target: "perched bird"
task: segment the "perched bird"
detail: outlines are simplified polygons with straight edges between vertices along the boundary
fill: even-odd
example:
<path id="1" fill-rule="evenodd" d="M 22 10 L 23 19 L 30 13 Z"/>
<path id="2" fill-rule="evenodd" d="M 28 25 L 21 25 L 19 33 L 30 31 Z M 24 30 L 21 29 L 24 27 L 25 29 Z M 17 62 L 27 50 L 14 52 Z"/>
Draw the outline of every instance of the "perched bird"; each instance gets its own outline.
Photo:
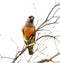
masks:
<path id="1" fill-rule="evenodd" d="M 25 24 L 22 29 L 24 40 L 25 44 L 27 45 L 31 44 L 35 42 L 35 27 L 33 23 L 34 19 L 34 16 L 29 16 Z M 35 45 L 32 45 L 28 47 L 29 55 L 32 55 L 33 53 L 33 46 Z M 30 40 L 30 41 L 29 42 L 29 40 Z"/>

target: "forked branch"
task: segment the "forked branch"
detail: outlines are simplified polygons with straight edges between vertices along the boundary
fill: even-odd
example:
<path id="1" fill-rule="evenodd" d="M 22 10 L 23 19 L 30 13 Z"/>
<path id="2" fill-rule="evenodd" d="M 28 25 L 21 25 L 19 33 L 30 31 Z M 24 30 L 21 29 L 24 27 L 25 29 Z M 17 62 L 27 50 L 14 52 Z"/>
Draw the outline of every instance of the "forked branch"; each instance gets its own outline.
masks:
<path id="1" fill-rule="evenodd" d="M 45 23 L 49 21 L 49 19 L 48 19 L 54 9 L 58 6 L 60 6 L 60 4 L 56 4 L 51 10 L 43 23 L 38 27 L 36 31 L 38 31 L 40 28 L 41 30 L 41 28 Z M 58 8 L 54 14 L 55 16 L 55 14 L 60 8 L 59 9 Z"/>
<path id="2" fill-rule="evenodd" d="M 40 61 L 36 62 L 37 63 L 41 63 L 53 61 L 51 60 L 53 59 L 59 55 L 60 55 L 60 53 L 58 53 L 54 55 L 48 59 L 44 59 Z"/>
<path id="3" fill-rule="evenodd" d="M 34 45 L 36 43 L 33 43 L 28 45 L 16 56 L 12 62 L 12 63 L 16 63 L 15 62 L 21 54 L 23 54 L 26 49 L 30 46 Z M 42 36 L 38 38 L 37 38 L 35 42 L 44 37 L 47 37 L 56 38 L 57 36 L 45 35 Z"/>
<path id="4" fill-rule="evenodd" d="M 59 16 L 55 22 L 46 24 L 49 20 L 49 17 L 54 9 L 58 6 L 60 6 L 60 4 L 58 4 L 54 6 L 49 13 L 44 22 L 40 25 L 39 26 L 34 33 L 35 33 L 40 29 L 45 26 L 48 25 L 56 23 L 59 19 L 60 18 Z M 24 51 L 30 46 L 36 44 L 34 43 L 28 45 L 21 51 L 20 52 L 13 60 L 12 63 L 15 63 L 16 59 L 17 60 L 21 54 L 23 54 Z M 37 38 L 35 42 L 40 39 L 44 37 L 47 37 L 56 38 L 56 36 L 46 35 L 42 35 L 44 36 L 39 36 L 41 37 Z M 57 54 L 46 60 L 44 60 L 44 63 L 45 61 L 48 62 L 52 60 L 52 59 L 58 55 L 60 55 L 60 53 Z M 43 63 L 43 60 L 41 61 L 40 62 L 41 63 Z M 54 14 L 58 11 L 56 10 L 57 11 L 53 14 L 56 15 Z M 53 18 L 53 17 L 52 16 L 52 18 Z M 51 18 L 50 17 L 50 19 L 51 19 Z M 38 63 L 39 63 L 39 62 L 38 62 Z"/>

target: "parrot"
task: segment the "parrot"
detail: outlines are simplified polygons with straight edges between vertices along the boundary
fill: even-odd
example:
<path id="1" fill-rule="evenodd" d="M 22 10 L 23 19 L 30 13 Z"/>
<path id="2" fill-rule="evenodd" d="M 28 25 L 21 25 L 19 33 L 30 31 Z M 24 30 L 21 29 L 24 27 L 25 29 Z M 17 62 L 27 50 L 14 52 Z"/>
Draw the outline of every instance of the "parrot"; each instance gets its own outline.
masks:
<path id="1" fill-rule="evenodd" d="M 22 29 L 24 40 L 25 44 L 27 45 L 31 44 L 35 42 L 35 35 L 36 35 L 35 31 L 35 27 L 33 22 L 34 20 L 34 16 L 29 16 L 27 19 L 26 23 L 25 24 Z M 28 47 L 29 56 L 30 55 L 34 54 L 33 53 L 33 46 L 35 45 L 32 45 Z M 31 39 L 29 42 L 30 37 Z"/>

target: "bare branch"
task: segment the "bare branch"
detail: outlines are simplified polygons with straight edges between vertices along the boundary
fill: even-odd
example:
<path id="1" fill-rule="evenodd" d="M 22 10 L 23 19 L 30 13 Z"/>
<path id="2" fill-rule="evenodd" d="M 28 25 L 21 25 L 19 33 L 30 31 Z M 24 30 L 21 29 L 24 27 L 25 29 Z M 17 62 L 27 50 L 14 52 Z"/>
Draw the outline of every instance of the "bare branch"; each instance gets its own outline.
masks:
<path id="1" fill-rule="evenodd" d="M 50 15 L 54 9 L 58 6 L 60 6 L 60 4 L 58 4 L 54 6 L 49 13 L 45 21 L 47 21 Z M 60 8 L 58 9 L 57 10 L 54 14 L 55 16 L 55 14 Z"/>
<path id="2" fill-rule="evenodd" d="M 0 59 L 6 58 L 9 59 L 13 60 L 13 58 L 9 57 L 5 57 L 0 54 Z"/>
<path id="3" fill-rule="evenodd" d="M 42 26 L 47 22 L 50 15 L 54 9 L 58 6 L 60 6 L 60 4 L 55 5 L 53 8 L 52 8 L 44 22 L 38 27 L 36 31 L 37 31 L 42 28 L 40 27 Z"/>
<path id="4" fill-rule="evenodd" d="M 22 53 L 20 53 L 16 56 L 12 62 L 12 63 L 16 63 L 15 62 L 20 55 L 30 46 L 34 45 L 36 43 L 33 43 L 28 45 L 20 52 Z M 35 42 L 43 37 L 50 37 L 55 38 L 55 36 L 48 35 L 44 35 L 42 36 L 37 39 L 36 40 Z"/>
<path id="5" fill-rule="evenodd" d="M 26 46 L 21 52 L 20 54 L 16 56 L 12 62 L 12 63 L 16 63 L 15 62 L 20 55 L 26 50 L 28 46 Z"/>
<path id="6" fill-rule="evenodd" d="M 48 35 L 44 35 L 36 39 L 36 41 L 44 37 L 48 37 L 55 38 L 55 36 Z"/>
<path id="7" fill-rule="evenodd" d="M 18 53 L 20 54 L 16 56 L 12 62 L 12 63 L 16 63 L 15 62 L 20 55 L 30 46 L 36 44 L 34 43 L 28 45 L 20 52 L 22 53 Z M 48 35 L 44 35 L 42 36 L 37 39 L 36 40 L 36 41 L 44 37 L 50 37 L 55 39 L 55 38 L 59 36 L 54 36 Z M 48 60 L 48 61 L 52 60 L 50 59 L 53 58 L 60 54 L 60 53 L 52 57 Z"/>
<path id="8" fill-rule="evenodd" d="M 37 63 L 41 63 L 48 62 L 52 61 L 52 59 L 59 55 L 60 55 L 60 53 L 58 53 L 48 59 L 44 59 L 40 61 L 36 62 Z"/>
<path id="9" fill-rule="evenodd" d="M 60 11 L 60 8 L 58 8 L 54 13 L 52 17 L 49 19 L 48 20 L 48 21 L 52 19 L 52 18 L 56 18 L 54 15 L 56 14 L 59 9 Z"/>
<path id="10" fill-rule="evenodd" d="M 58 53 L 56 54 L 50 58 L 49 57 L 48 62 L 50 61 L 57 56 L 60 55 L 60 53 Z"/>
<path id="11" fill-rule="evenodd" d="M 16 46 L 18 50 L 19 48 L 15 41 L 11 38 L 11 40 Z"/>
<path id="12" fill-rule="evenodd" d="M 55 40 L 57 39 L 54 39 L 54 43 L 56 47 L 57 53 L 59 52 L 56 41 Z"/>
<path id="13" fill-rule="evenodd" d="M 47 62 L 47 59 L 43 59 L 43 60 L 36 62 L 38 63 L 42 63 Z"/>
<path id="14" fill-rule="evenodd" d="M 24 51 L 30 46 L 34 45 L 36 43 L 33 43 L 28 45 L 16 56 L 12 62 L 12 63 L 16 63 L 15 62 L 20 55 L 23 54 Z M 44 37 L 50 37 L 55 39 L 55 38 L 59 36 L 54 36 L 48 35 L 44 35 L 40 37 L 35 40 L 35 42 L 40 39 Z"/>
<path id="15" fill-rule="evenodd" d="M 48 23 L 42 26 L 41 28 L 45 27 L 47 25 L 56 24 L 60 17 L 60 15 L 56 20 L 56 21 L 52 23 Z"/>

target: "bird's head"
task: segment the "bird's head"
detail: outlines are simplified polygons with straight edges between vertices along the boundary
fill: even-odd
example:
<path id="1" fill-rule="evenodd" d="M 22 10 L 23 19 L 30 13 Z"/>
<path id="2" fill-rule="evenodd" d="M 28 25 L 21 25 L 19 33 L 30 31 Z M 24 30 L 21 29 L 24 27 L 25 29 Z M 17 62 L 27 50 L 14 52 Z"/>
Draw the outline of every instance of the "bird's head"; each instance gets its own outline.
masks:
<path id="1" fill-rule="evenodd" d="M 34 16 L 29 16 L 27 19 L 28 24 L 29 23 L 33 23 L 34 19 Z"/>

